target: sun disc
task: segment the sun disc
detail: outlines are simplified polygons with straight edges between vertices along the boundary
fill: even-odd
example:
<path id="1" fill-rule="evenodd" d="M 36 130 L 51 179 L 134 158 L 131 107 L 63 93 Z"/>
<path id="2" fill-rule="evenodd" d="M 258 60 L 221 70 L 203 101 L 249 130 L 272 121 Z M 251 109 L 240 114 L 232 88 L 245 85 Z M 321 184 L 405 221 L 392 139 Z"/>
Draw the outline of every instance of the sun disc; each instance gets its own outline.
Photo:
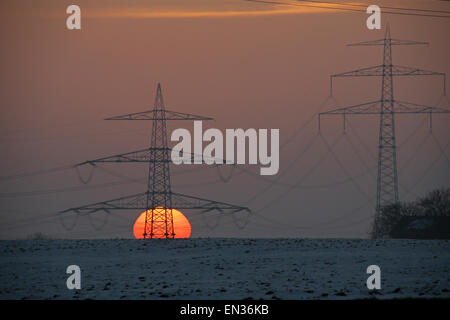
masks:
<path id="1" fill-rule="evenodd" d="M 189 221 L 185 215 L 176 209 L 172 209 L 173 222 L 174 228 L 175 238 L 189 238 L 191 234 L 191 225 Z M 143 211 L 136 220 L 133 227 L 133 234 L 136 239 L 144 239 L 144 232 L 146 211 Z M 161 236 L 155 236 L 152 238 L 164 238 Z M 147 211 L 151 214 L 152 209 Z"/>

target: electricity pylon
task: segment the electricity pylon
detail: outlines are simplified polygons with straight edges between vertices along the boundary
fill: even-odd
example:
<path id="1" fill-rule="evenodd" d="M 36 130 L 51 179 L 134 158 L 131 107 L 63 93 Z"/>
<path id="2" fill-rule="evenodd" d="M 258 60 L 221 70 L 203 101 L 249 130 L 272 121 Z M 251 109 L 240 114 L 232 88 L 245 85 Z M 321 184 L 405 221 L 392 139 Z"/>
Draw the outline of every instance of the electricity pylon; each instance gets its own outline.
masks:
<path id="1" fill-rule="evenodd" d="M 407 76 L 434 75 L 443 76 L 443 94 L 445 97 L 445 73 L 436 72 L 392 64 L 392 45 L 426 45 L 429 43 L 404 40 L 392 39 L 390 35 L 390 30 L 388 24 L 384 39 L 351 44 L 348 46 L 383 46 L 383 64 L 379 65 L 333 75 L 330 78 L 330 94 L 332 95 L 332 82 L 335 77 L 354 77 L 377 76 L 382 77 L 381 86 L 381 100 L 341 108 L 325 112 L 319 113 L 319 131 L 320 129 L 320 117 L 323 115 L 342 115 L 345 129 L 345 119 L 346 115 L 366 114 L 373 115 L 379 115 L 379 120 L 378 168 L 377 181 L 376 213 L 378 214 L 383 206 L 398 202 L 398 183 L 395 128 L 394 114 L 428 114 L 430 118 L 430 126 L 432 114 L 437 113 L 450 113 L 450 111 L 442 108 L 426 106 L 412 103 L 395 100 L 394 97 L 393 76 Z"/>
<path id="2" fill-rule="evenodd" d="M 166 110 L 164 103 L 160 84 L 158 83 L 153 110 L 113 117 L 104 120 L 153 120 L 150 148 L 135 151 L 87 161 L 81 164 L 89 164 L 94 166 L 98 163 L 113 162 L 149 162 L 147 191 L 146 192 L 65 210 L 61 212 L 73 211 L 78 213 L 85 212 L 91 213 L 99 211 L 122 210 L 128 209 L 145 210 L 146 214 L 143 238 L 175 238 L 175 232 L 172 209 L 195 209 L 203 212 L 218 211 L 222 213 L 234 213 L 242 211 L 250 212 L 249 208 L 172 192 L 170 174 L 170 162 L 167 135 L 166 120 L 213 120 L 211 118 Z"/>

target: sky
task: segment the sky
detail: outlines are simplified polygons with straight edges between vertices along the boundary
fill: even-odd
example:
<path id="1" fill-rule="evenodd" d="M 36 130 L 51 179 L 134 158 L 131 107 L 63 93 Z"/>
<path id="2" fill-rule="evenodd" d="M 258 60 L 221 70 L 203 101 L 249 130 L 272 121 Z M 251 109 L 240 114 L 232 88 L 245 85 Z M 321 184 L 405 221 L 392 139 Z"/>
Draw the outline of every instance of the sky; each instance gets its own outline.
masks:
<path id="1" fill-rule="evenodd" d="M 394 47 L 392 63 L 450 74 L 449 18 L 382 14 L 382 30 L 368 30 L 366 26 L 367 13 L 338 10 L 328 4 L 307 3 L 303 7 L 235 0 L 175 1 L 46 1 L 5 0 L 0 3 L 0 67 L 0 147 L 2 151 L 0 171 L 0 239 L 24 238 L 36 232 L 60 238 L 133 238 L 133 222 L 141 212 L 128 211 L 79 217 L 73 230 L 63 228 L 75 220 L 70 215 L 62 222 L 56 213 L 65 209 L 146 191 L 147 167 L 143 164 L 107 164 L 96 170 L 89 184 L 81 183 L 74 168 L 13 179 L 8 176 L 74 165 L 87 160 L 145 148 L 149 145 L 151 122 L 103 121 L 107 117 L 152 109 L 156 84 L 161 82 L 166 109 L 212 117 L 214 121 L 204 122 L 204 128 L 280 128 L 280 172 L 274 176 L 259 177 L 259 165 L 220 168 L 188 165 L 171 167 L 173 191 L 249 207 L 254 214 L 236 216 L 237 222 L 229 216 L 183 212 L 191 221 L 193 237 L 368 237 L 375 206 L 378 116 L 357 116 L 347 119 L 347 128 L 344 135 L 341 116 L 322 118 L 319 137 L 316 112 L 380 99 L 380 78 L 335 79 L 333 97 L 329 97 L 329 75 L 382 64 L 382 47 L 349 47 L 345 44 L 383 38 L 389 21 L 392 38 L 430 42 L 428 46 Z M 398 115 L 396 121 L 400 201 L 410 201 L 437 187 L 447 187 L 450 180 L 449 115 L 434 116 L 432 136 L 425 115 Z M 393 80 L 397 99 L 426 105 L 448 107 L 448 100 L 442 96 L 442 77 L 403 77 Z M 379 5 L 450 11 L 449 2 L 430 1 L 380 1 Z M 66 7 L 75 3 L 81 7 L 81 30 L 66 30 Z M 193 129 L 192 122 L 174 121 L 168 124 L 169 132 L 177 128 Z M 139 180 L 126 184 L 123 176 Z M 352 2 L 349 8 L 370 3 Z M 89 168 L 82 168 L 80 173 L 86 178 Z M 232 177 L 227 183 L 219 175 Z M 327 154 L 327 144 L 334 146 Z"/>

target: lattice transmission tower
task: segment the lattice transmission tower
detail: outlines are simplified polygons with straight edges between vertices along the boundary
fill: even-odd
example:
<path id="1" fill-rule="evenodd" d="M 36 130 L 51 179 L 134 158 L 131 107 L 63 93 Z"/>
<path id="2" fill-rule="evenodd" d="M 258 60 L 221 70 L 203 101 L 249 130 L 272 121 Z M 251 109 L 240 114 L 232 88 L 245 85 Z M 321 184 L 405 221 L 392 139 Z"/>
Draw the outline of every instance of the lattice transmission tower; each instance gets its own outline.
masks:
<path id="1" fill-rule="evenodd" d="M 432 114 L 446 113 L 450 113 L 447 109 L 422 105 L 401 101 L 394 99 L 394 93 L 393 78 L 397 76 L 409 76 L 434 75 L 443 77 L 443 93 L 444 97 L 446 93 L 445 82 L 445 73 L 436 72 L 392 64 L 392 46 L 397 45 L 428 45 L 428 42 L 421 42 L 395 39 L 391 38 L 389 25 L 387 25 L 386 31 L 384 39 L 351 44 L 348 46 L 383 46 L 383 64 L 379 65 L 333 75 L 330 78 L 330 94 L 332 95 L 332 90 L 333 79 L 339 77 L 360 77 L 377 76 L 381 77 L 381 96 L 380 100 L 340 108 L 325 112 L 319 113 L 319 131 L 320 129 L 320 117 L 324 115 L 343 115 L 344 127 L 345 128 L 346 115 L 379 115 L 379 122 L 378 165 L 376 200 L 376 213 L 379 214 L 380 210 L 383 206 L 399 202 L 398 189 L 397 158 L 396 151 L 395 118 L 395 114 L 429 114 L 431 127 Z"/>
<path id="2" fill-rule="evenodd" d="M 160 84 L 158 82 L 153 110 L 112 117 L 104 120 L 153 120 L 151 140 L 149 148 L 87 161 L 79 165 L 89 164 L 93 166 L 99 163 L 149 163 L 147 191 L 142 193 L 132 195 L 65 210 L 61 212 L 91 213 L 99 211 L 122 210 L 133 209 L 146 211 L 143 238 L 175 238 L 175 230 L 172 209 L 194 209 L 203 212 L 219 211 L 221 213 L 236 213 L 242 211 L 250 212 L 249 208 L 172 192 L 170 172 L 170 159 L 169 154 L 171 150 L 168 146 L 166 120 L 212 120 L 212 118 L 166 110 L 164 103 Z M 191 153 L 191 157 L 198 156 Z"/>

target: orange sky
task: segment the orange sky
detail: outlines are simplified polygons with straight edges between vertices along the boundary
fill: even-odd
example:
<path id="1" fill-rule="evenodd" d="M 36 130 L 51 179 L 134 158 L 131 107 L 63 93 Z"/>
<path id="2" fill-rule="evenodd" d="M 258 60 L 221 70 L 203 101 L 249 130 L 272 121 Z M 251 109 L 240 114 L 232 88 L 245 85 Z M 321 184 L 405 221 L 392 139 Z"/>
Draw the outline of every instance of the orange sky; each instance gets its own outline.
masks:
<path id="1" fill-rule="evenodd" d="M 215 121 L 203 124 L 205 128 L 280 128 L 280 144 L 291 142 L 280 151 L 280 172 L 290 170 L 281 180 L 290 183 L 307 173 L 321 158 L 326 149 L 319 143 L 300 157 L 300 152 L 317 133 L 316 120 L 293 139 L 288 138 L 313 115 L 329 94 L 329 75 L 381 63 L 382 48 L 346 47 L 348 43 L 382 38 L 385 30 L 371 31 L 364 26 L 367 14 L 269 5 L 233 0 L 197 1 L 77 1 L 84 14 L 81 31 L 69 31 L 65 28 L 66 8 L 72 1 L 41 1 L 3 0 L 0 4 L 0 37 L 2 44 L 0 55 L 0 100 L 2 111 L 0 119 L 1 176 L 81 162 L 90 159 L 148 147 L 151 123 L 103 122 L 105 117 L 146 110 L 152 107 L 156 83 L 161 82 L 167 109 L 213 117 Z M 394 38 L 431 42 L 428 47 L 395 47 L 393 53 L 394 63 L 442 72 L 450 73 L 450 46 L 447 33 L 450 28 L 450 19 L 382 15 L 382 26 L 389 20 Z M 337 218 L 366 200 L 351 183 L 328 189 L 306 188 L 293 191 L 261 214 L 299 225 L 313 225 Z M 123 186 L 22 198 L 0 198 L 0 221 L 9 221 L 144 191 L 146 185 L 135 183 Z M 184 167 L 175 167 L 172 182 L 175 191 L 242 205 L 256 192 L 265 188 L 264 182 L 243 174 L 226 183 L 219 182 L 215 169 L 183 174 Z M 366 210 L 342 220 L 344 227 L 289 230 L 267 226 L 267 222 L 257 220 L 244 231 L 234 227 L 231 220 L 223 219 L 223 224 L 212 232 L 198 218 L 193 218 L 193 236 L 365 236 L 372 210 L 369 206 Z M 409 142 L 399 152 L 399 178 L 403 186 L 413 185 L 423 171 L 432 164 L 438 152 L 430 139 L 406 167 L 405 162 L 416 152 L 417 144 Z M 441 96 L 442 86 L 438 78 L 395 79 L 396 98 L 424 104 L 435 104 Z M 372 79 L 340 79 L 335 84 L 335 97 L 342 106 L 378 99 L 380 95 L 380 80 Z M 54 175 L 0 183 L 0 193 L 61 188 L 80 185 L 73 171 Z M 377 118 L 357 117 L 350 123 L 372 152 L 361 151 L 368 166 L 376 165 Z M 305 185 L 322 185 L 347 178 L 330 155 L 320 168 L 307 177 Z M 413 192 L 422 194 L 434 187 L 448 184 L 450 171 L 441 158 Z M 139 212 L 120 214 L 103 234 L 130 237 L 131 226 Z M 365 169 L 346 141 L 336 148 L 341 161 L 356 175 Z M 421 116 L 407 116 L 397 119 L 398 142 L 404 141 L 420 123 Z M 436 1 L 382 1 L 384 5 L 410 6 L 450 11 L 449 4 Z M 433 118 L 434 132 L 444 145 L 450 135 L 447 116 Z M 120 165 L 107 168 L 144 180 L 148 170 L 143 166 Z M 341 118 L 323 122 L 323 134 L 330 140 L 342 132 Z M 251 203 L 250 207 L 259 208 L 286 191 L 277 186 Z M 369 174 L 359 178 L 358 183 L 369 195 L 375 192 L 375 178 Z M 17 237 L 33 229 L 8 228 L 1 223 L 0 237 Z M 67 235 L 58 222 L 42 223 L 43 232 Z M 92 236 L 93 231 L 85 221 L 81 226 L 68 236 Z M 99 184 L 118 179 L 97 171 L 92 183 Z M 169 123 L 169 130 L 179 127 L 192 128 L 192 123 Z M 419 142 L 428 133 L 425 125 L 413 140 Z M 400 188 L 401 199 L 410 199 L 415 196 Z M 124 227 L 115 230 L 114 223 Z"/>
<path id="2" fill-rule="evenodd" d="M 105 6 L 101 5 L 93 7 L 89 7 L 84 16 L 90 18 L 121 18 L 125 19 L 166 18 L 203 18 L 236 17 L 244 17 L 291 14 L 302 14 L 334 12 L 340 12 L 339 8 L 350 8 L 354 5 L 361 5 L 361 3 L 355 2 L 343 2 L 339 4 L 290 1 L 278 1 L 263 3 L 242 0 L 218 1 L 204 1 L 194 0 L 187 3 L 182 1 L 129 1 L 125 3 L 114 1 Z M 55 10 L 41 9 L 33 14 L 44 16 L 59 16 L 61 13 Z"/>

